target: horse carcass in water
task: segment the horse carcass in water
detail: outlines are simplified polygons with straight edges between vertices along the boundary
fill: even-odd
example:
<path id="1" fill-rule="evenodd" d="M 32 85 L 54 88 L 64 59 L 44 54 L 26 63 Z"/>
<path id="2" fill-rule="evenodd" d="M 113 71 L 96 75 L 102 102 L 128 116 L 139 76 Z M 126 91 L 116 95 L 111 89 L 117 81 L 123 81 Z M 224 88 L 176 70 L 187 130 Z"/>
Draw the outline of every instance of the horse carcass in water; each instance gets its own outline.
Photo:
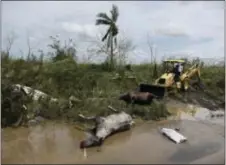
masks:
<path id="1" fill-rule="evenodd" d="M 112 114 L 106 117 L 93 117 L 87 118 L 81 115 L 80 116 L 85 119 L 90 120 L 94 120 L 96 124 L 95 128 L 93 129 L 92 136 L 91 136 L 87 139 L 82 141 L 80 144 L 80 148 L 86 148 L 94 146 L 100 146 L 103 142 L 108 136 L 117 132 L 129 130 L 134 123 L 132 117 L 128 114 L 122 111 L 118 113 Z"/>

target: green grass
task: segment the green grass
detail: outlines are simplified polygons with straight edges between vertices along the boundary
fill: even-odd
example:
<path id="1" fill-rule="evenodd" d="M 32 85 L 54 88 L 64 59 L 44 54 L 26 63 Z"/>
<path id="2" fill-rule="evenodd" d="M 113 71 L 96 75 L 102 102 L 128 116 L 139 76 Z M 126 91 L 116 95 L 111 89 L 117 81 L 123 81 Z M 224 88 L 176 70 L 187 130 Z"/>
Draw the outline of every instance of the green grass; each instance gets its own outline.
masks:
<path id="1" fill-rule="evenodd" d="M 121 73 L 123 76 L 124 70 L 108 72 L 104 64 L 77 64 L 73 59 L 69 58 L 55 62 L 43 62 L 37 59 L 28 61 L 21 59 L 12 59 L 8 57 L 2 57 L 2 85 L 13 84 L 19 84 L 26 85 L 44 92 L 52 96 L 60 99 L 59 103 L 55 104 L 51 104 L 47 102 L 37 103 L 30 103 L 28 107 L 31 113 L 35 108 L 39 108 L 42 112 L 41 113 L 48 118 L 53 119 L 63 119 L 71 121 L 79 121 L 78 113 L 82 113 L 86 115 L 106 115 L 110 113 L 106 106 L 111 105 L 117 109 L 125 110 L 127 112 L 133 114 L 146 120 L 158 120 L 162 117 L 169 115 L 165 106 L 164 102 L 155 102 L 150 106 L 135 106 L 133 109 L 125 107 L 125 103 L 117 99 L 120 94 L 129 90 L 136 88 L 138 82 L 146 82 L 150 83 L 154 81 L 153 72 L 154 66 L 150 64 L 140 65 L 132 65 L 133 73 L 128 73 L 136 76 L 137 82 L 124 78 L 117 80 L 112 80 L 116 73 Z M 224 80 L 225 73 L 223 67 L 211 66 L 210 67 L 204 66 L 201 70 L 202 79 L 209 92 L 218 97 L 224 97 L 224 89 L 225 91 Z M 69 108 L 68 103 L 68 98 L 73 95 L 82 101 L 78 103 L 72 108 Z M 157 66 L 158 74 L 160 74 L 161 66 Z M 3 99 L 5 98 L 2 91 Z"/>

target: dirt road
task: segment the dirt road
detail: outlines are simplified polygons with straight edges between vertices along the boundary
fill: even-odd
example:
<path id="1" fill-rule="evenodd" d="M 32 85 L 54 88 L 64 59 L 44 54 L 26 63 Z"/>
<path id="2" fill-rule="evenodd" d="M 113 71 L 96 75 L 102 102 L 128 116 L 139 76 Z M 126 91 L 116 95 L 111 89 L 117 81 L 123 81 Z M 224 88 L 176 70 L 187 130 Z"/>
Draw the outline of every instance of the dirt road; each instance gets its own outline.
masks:
<path id="1" fill-rule="evenodd" d="M 204 120 L 195 118 L 187 114 L 182 112 L 179 119 L 177 118 L 172 118 L 169 120 L 156 123 L 145 123 L 137 126 L 130 131 L 117 134 L 107 139 L 99 152 L 97 150 L 98 148 L 87 149 L 87 158 L 85 158 L 83 152 L 78 148 L 80 140 L 84 139 L 84 133 L 80 132 L 70 125 L 49 123 L 44 126 L 39 126 L 32 128 L 20 128 L 16 129 L 8 128 L 3 130 L 2 143 L 2 163 L 84 163 L 200 163 L 224 163 L 224 123 L 224 118 L 216 120 L 222 120 L 219 122 Z M 176 128 L 180 128 L 181 133 L 188 138 L 188 142 L 181 144 L 175 144 L 158 132 L 161 127 Z"/>

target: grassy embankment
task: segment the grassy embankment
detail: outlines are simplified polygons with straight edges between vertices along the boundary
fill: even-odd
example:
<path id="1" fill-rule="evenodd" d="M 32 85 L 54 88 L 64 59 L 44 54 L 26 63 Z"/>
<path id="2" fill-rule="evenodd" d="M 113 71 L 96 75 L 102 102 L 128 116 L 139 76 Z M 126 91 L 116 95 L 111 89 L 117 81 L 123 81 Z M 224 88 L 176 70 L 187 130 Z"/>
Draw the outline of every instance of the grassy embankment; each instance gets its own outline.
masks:
<path id="1" fill-rule="evenodd" d="M 37 59 L 29 60 L 29 61 L 21 59 L 2 58 L 2 85 L 13 84 L 19 84 L 26 85 L 44 92 L 52 96 L 60 99 L 58 104 L 51 104 L 46 102 L 41 104 L 33 103 L 28 103 L 28 111 L 33 112 L 38 106 L 43 115 L 51 119 L 65 119 L 68 121 L 79 121 L 78 113 L 82 113 L 85 115 L 106 115 L 110 113 L 106 106 L 111 105 L 117 109 L 122 109 L 143 119 L 150 120 L 157 120 L 168 115 L 167 110 L 163 101 L 159 102 L 155 102 L 150 106 L 135 106 L 135 109 L 126 108 L 125 103 L 117 99 L 120 94 L 129 90 L 136 88 L 136 84 L 135 81 L 124 78 L 117 80 L 112 80 L 112 79 L 117 71 L 113 72 L 108 72 L 104 64 L 96 65 L 98 64 L 78 64 L 71 58 L 55 62 L 42 62 Z M 204 83 L 208 88 L 209 92 L 218 97 L 224 97 L 224 79 L 225 73 L 223 67 L 211 66 L 204 66 L 201 70 L 201 75 Z M 144 64 L 142 65 L 133 65 L 132 68 L 133 72 L 132 75 L 136 76 L 138 82 L 152 82 L 153 78 L 152 73 L 153 69 L 153 65 Z M 72 95 L 82 101 L 76 103 L 72 108 L 69 108 L 68 103 L 68 98 Z M 157 69 L 159 73 L 161 70 L 160 65 Z"/>

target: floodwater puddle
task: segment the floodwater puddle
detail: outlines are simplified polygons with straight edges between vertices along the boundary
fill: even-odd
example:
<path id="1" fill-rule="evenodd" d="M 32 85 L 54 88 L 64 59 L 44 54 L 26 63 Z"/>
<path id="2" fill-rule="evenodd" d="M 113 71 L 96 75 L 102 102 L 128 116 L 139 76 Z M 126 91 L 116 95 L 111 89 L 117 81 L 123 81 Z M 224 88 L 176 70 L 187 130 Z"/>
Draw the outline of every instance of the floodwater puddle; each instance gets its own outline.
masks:
<path id="1" fill-rule="evenodd" d="M 221 135 L 224 134 L 224 126 L 217 124 L 211 127 L 200 121 L 204 121 L 203 116 L 208 116 L 206 111 L 200 110 L 192 115 L 187 111 L 179 111 L 175 113 L 179 115 L 168 120 L 154 123 L 144 123 L 136 126 L 129 131 L 116 134 L 106 139 L 99 152 L 97 147 L 86 149 L 87 153 L 87 158 L 84 157 L 83 150 L 79 150 L 79 142 L 85 138 L 85 133 L 76 129 L 73 125 L 62 123 L 47 122 L 46 124 L 28 128 L 7 128 L 2 131 L 2 163 L 7 164 L 30 163 L 75 163 L 149 163 L 187 163 L 214 153 L 224 149 L 224 137 Z M 158 130 L 163 127 L 172 128 L 180 128 L 181 133 L 188 138 L 188 142 L 181 144 L 175 144 L 164 137 Z M 179 106 L 176 108 L 180 109 L 183 108 Z"/>
<path id="2" fill-rule="evenodd" d="M 224 126 L 224 117 L 225 113 L 224 110 L 221 109 L 213 111 L 209 110 L 209 109 L 194 105 L 190 104 L 174 103 L 170 103 L 172 104 L 168 104 L 168 109 L 176 115 L 169 117 L 169 120 L 189 120 L 206 122 L 207 123 L 218 124 L 222 126 Z"/>

